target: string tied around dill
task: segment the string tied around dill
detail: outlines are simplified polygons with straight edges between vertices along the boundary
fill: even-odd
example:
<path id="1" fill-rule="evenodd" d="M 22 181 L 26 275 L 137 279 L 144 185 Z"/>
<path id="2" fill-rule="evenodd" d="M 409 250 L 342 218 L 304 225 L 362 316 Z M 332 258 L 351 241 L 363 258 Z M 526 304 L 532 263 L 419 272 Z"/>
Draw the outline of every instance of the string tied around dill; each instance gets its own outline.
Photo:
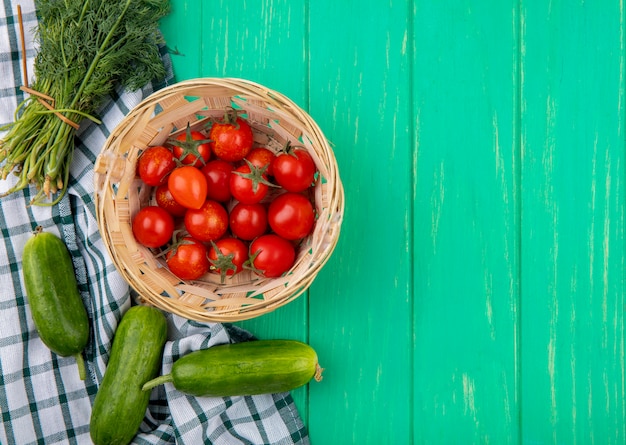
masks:
<path id="1" fill-rule="evenodd" d="M 37 91 L 25 85 L 20 87 L 20 90 L 36 97 L 39 103 L 65 123 L 77 130 L 80 128 L 80 124 L 66 117 L 62 112 L 73 113 L 86 117 L 95 122 L 100 124 L 100 120 L 92 116 L 86 114 L 74 109 L 55 109 L 55 101 L 52 97 Z M 40 111 L 40 113 L 45 113 L 45 111 Z"/>

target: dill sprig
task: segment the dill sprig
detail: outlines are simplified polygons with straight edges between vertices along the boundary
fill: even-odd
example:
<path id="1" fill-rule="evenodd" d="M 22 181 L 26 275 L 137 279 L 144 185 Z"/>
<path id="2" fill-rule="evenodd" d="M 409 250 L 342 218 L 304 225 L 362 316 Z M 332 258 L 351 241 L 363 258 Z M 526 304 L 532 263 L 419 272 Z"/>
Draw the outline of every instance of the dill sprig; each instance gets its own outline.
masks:
<path id="1" fill-rule="evenodd" d="M 165 0 L 35 0 L 39 20 L 35 35 L 39 46 L 34 65 L 34 81 L 30 88 L 54 99 L 54 111 L 62 113 L 69 121 L 77 123 L 86 118 L 98 123 L 98 119 L 94 116 L 106 97 L 119 85 L 129 90 L 139 89 L 151 81 L 164 79 L 166 72 L 158 47 L 162 42 L 158 30 L 158 21 L 169 12 L 169 2 Z M 32 183 L 39 190 L 30 203 L 36 205 L 55 205 L 67 191 L 69 169 L 75 146 L 74 138 L 76 129 L 61 119 L 31 95 L 18 108 L 13 122 L 0 129 L 6 133 L 0 143 L 0 175 L 4 181 L 11 172 L 19 177 L 18 182 L 2 196 L 21 190 Z"/>

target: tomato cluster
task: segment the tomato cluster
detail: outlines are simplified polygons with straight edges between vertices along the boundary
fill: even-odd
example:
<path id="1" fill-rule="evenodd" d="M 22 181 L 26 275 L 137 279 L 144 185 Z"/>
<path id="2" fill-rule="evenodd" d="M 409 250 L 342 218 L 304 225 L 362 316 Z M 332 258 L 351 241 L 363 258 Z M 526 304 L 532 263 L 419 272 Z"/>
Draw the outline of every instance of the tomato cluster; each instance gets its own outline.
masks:
<path id="1" fill-rule="evenodd" d="M 215 121 L 201 131 L 188 129 L 163 145 L 148 147 L 140 155 L 137 162 L 137 174 L 142 181 L 154 189 L 152 203 L 141 208 L 132 220 L 133 234 L 139 243 L 150 248 L 161 249 L 170 270 L 182 280 L 194 280 L 210 272 L 221 275 L 222 280 L 247 268 L 262 277 L 278 277 L 290 269 L 295 262 L 299 242 L 312 232 L 315 221 L 315 210 L 309 193 L 318 172 L 314 162 L 307 150 L 286 145 L 283 150 L 276 152 L 255 144 L 253 131 L 246 119 L 228 111 L 223 120 Z"/>

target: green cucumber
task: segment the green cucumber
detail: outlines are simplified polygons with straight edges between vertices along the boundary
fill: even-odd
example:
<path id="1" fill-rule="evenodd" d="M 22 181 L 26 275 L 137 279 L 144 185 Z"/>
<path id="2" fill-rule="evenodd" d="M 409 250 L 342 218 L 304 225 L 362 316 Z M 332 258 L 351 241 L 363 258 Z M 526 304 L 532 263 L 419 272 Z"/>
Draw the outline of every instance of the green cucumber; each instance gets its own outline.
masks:
<path id="1" fill-rule="evenodd" d="M 307 383 L 313 378 L 320 381 L 322 369 L 319 365 L 316 352 L 307 344 L 291 340 L 259 340 L 246 342 L 220 345 L 189 353 L 174 362 L 171 373 L 151 380 L 143 386 L 144 392 L 163 383 L 171 382 L 177 390 L 189 395 L 218 397 L 265 394 L 289 391 Z"/>
<path id="2" fill-rule="evenodd" d="M 70 254 L 64 242 L 54 234 L 45 231 L 39 226 L 32 237 L 27 240 L 23 249 L 22 264 L 23 279 L 29 306 L 35 327 L 43 343 L 53 352 L 63 357 L 74 356 L 77 360 L 80 378 L 85 380 L 85 368 L 82 353 L 89 339 L 89 318 L 78 288 Z"/>
<path id="3" fill-rule="evenodd" d="M 142 391 L 142 386 L 148 381 L 158 375 L 164 346 L 167 336 L 167 322 L 162 312 L 154 307 L 146 306 L 133 306 L 123 316 L 116 330 L 107 367 L 93 404 L 90 422 L 90 435 L 95 445 L 129 444 L 136 434 L 145 415 L 151 393 Z"/>

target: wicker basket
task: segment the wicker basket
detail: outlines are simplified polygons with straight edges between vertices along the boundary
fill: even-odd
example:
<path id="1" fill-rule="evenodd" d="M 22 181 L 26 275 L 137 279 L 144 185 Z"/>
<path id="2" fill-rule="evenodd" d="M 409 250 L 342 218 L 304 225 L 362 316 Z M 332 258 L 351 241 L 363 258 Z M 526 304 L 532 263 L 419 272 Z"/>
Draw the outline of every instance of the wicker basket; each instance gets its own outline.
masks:
<path id="1" fill-rule="evenodd" d="M 160 90 L 144 100 L 125 117 L 108 138 L 95 164 L 95 197 L 99 229 L 109 252 L 118 270 L 145 303 L 196 321 L 227 322 L 253 318 L 272 311 L 296 298 L 306 291 L 335 248 L 339 236 L 344 206 L 343 190 L 333 152 L 319 127 L 310 116 L 285 96 L 250 81 L 230 78 L 202 78 L 178 83 Z M 254 131 L 255 143 L 277 151 L 288 142 L 306 147 L 314 159 L 320 174 L 313 189 L 317 217 L 313 232 L 301 244 L 296 262 L 290 271 L 280 278 L 261 278 L 247 270 L 230 277 L 222 285 L 219 274 L 209 273 L 194 282 L 183 282 L 171 273 L 154 251 L 137 244 L 132 233 L 131 222 L 138 209 L 154 201 L 152 190 L 136 177 L 136 162 L 139 154 L 148 146 L 163 144 L 169 138 L 185 130 L 189 121 L 192 129 L 199 128 L 209 119 L 221 117 L 230 106 L 245 114 Z"/>

